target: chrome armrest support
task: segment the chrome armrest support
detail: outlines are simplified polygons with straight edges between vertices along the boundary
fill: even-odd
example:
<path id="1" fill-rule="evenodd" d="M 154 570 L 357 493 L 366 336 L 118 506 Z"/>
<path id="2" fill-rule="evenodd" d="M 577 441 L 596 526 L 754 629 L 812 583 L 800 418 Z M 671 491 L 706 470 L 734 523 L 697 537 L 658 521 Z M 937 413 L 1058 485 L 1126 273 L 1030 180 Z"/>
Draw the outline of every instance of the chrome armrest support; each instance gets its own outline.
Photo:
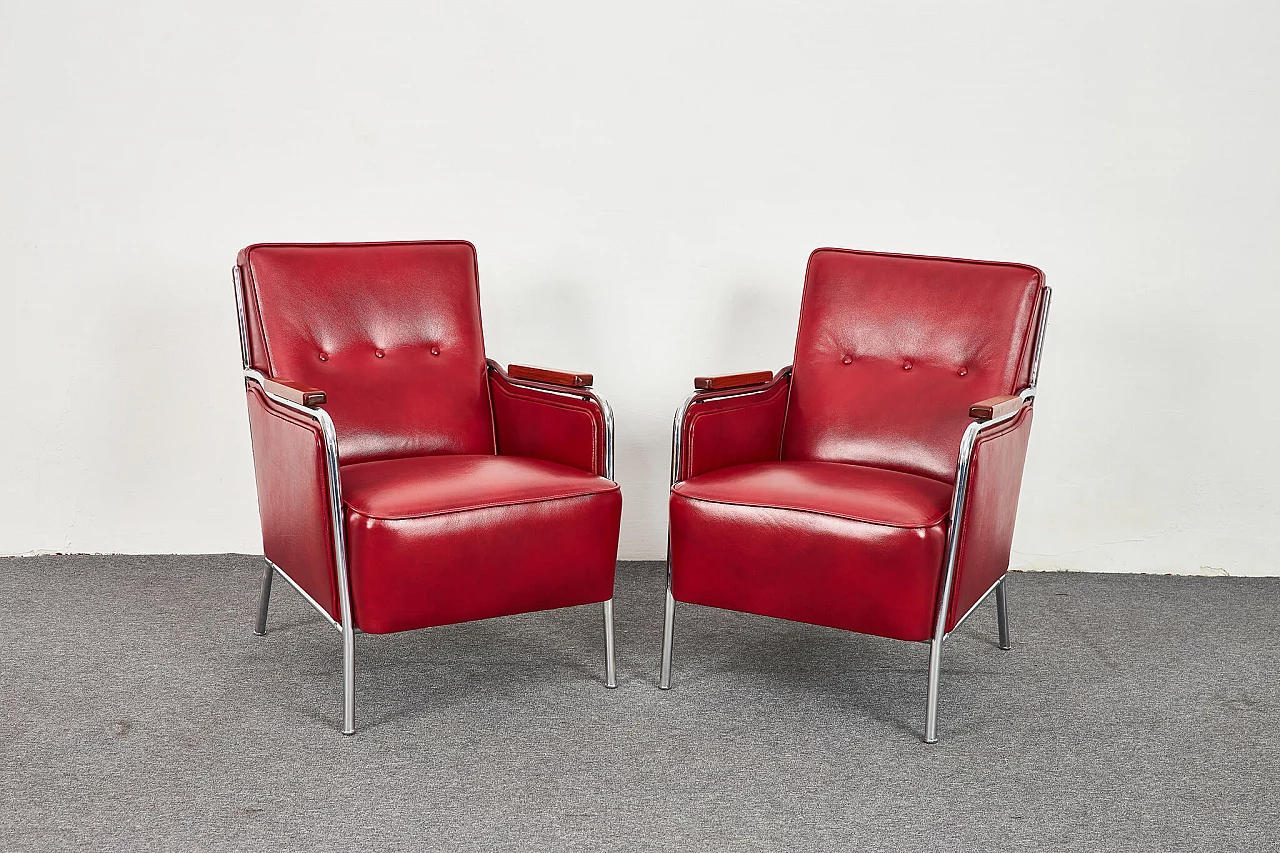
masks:
<path id="1" fill-rule="evenodd" d="M 496 373 L 511 385 L 538 391 L 553 395 L 579 399 L 594 403 L 600 411 L 605 425 L 604 459 L 605 463 L 605 478 L 616 483 L 615 466 L 615 436 L 614 415 L 611 406 L 603 396 L 589 387 L 571 387 L 530 380 L 514 378 L 495 361 L 488 359 L 487 366 L 489 370 Z"/>
<path id="2" fill-rule="evenodd" d="M 792 372 L 792 366 L 788 365 L 779 370 L 771 380 L 763 384 L 722 389 L 695 390 L 676 411 L 673 424 L 672 455 L 670 477 L 670 485 L 674 486 L 678 481 L 678 476 L 682 454 L 682 427 L 690 408 L 699 403 L 711 400 L 751 396 L 771 390 L 780 382 L 790 377 Z"/>

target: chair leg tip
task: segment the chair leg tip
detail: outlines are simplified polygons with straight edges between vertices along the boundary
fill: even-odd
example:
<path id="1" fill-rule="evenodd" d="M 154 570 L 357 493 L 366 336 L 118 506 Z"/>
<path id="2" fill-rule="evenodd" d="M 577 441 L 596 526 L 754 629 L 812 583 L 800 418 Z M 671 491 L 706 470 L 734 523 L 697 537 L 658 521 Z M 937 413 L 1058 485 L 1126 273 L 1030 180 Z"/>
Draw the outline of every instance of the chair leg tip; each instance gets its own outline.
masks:
<path id="1" fill-rule="evenodd" d="M 617 681 L 607 681 L 604 686 L 608 689 L 617 689 Z"/>

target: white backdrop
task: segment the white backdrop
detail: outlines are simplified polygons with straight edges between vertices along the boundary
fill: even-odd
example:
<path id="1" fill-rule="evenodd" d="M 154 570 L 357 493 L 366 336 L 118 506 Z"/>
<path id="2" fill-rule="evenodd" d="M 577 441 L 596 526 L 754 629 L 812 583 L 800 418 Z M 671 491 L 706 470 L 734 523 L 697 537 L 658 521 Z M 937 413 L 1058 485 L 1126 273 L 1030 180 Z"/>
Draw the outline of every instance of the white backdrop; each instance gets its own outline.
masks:
<path id="1" fill-rule="evenodd" d="M 1280 55 L 1270 40 L 1280 19 L 1276 4 L 1122 3 L 566 3 L 135 3 L 3 3 L 0 240 L 5 307 L 0 552 L 260 552 L 229 268 L 238 248 L 253 241 L 470 238 L 479 248 L 488 351 L 494 358 L 591 370 L 619 416 L 618 470 L 625 496 L 622 558 L 662 556 L 670 418 L 697 373 L 780 367 L 790 361 L 806 254 L 824 245 L 1026 261 L 1046 269 L 1055 295 L 1015 549 L 1017 567 L 1228 574 L 1280 574 L 1280 409 L 1275 392 L 1280 218 Z"/>

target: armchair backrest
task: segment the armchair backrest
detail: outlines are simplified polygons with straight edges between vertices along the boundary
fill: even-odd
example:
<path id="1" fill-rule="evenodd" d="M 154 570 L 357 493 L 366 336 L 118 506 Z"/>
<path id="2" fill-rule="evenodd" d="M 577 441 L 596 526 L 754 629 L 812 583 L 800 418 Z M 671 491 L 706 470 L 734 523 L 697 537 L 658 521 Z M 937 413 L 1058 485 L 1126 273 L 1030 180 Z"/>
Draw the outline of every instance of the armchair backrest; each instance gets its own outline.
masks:
<path id="1" fill-rule="evenodd" d="M 493 454 L 495 447 L 481 324 L 475 247 L 464 241 L 350 244 L 257 244 L 239 252 L 250 365 L 269 376 L 301 382 L 326 391 L 343 463 L 430 454 Z"/>
<path id="2" fill-rule="evenodd" d="M 781 458 L 867 464 L 954 482 L 960 438 L 970 421 L 969 405 L 993 396 L 1016 393 L 1029 384 L 1044 277 L 1038 269 L 1025 265 L 888 254 L 821 248 L 811 255 L 807 270 Z"/>

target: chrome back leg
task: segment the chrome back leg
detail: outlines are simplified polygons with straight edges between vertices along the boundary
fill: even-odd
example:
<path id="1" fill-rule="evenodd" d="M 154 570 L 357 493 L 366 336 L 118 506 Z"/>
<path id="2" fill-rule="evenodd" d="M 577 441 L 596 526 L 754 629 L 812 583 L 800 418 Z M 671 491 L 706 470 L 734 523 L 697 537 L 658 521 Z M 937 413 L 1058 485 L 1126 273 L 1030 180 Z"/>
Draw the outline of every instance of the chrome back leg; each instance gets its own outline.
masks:
<path id="1" fill-rule="evenodd" d="M 1007 601 L 1005 579 L 1001 579 L 996 589 L 997 614 L 999 637 L 999 647 L 1004 650 L 1009 650 L 1011 646 L 1007 608 Z"/>
<path id="2" fill-rule="evenodd" d="M 274 567 L 270 562 L 266 562 L 265 568 L 261 584 L 257 615 L 254 629 L 254 633 L 261 636 L 266 634 L 266 626 L 274 571 Z"/>

